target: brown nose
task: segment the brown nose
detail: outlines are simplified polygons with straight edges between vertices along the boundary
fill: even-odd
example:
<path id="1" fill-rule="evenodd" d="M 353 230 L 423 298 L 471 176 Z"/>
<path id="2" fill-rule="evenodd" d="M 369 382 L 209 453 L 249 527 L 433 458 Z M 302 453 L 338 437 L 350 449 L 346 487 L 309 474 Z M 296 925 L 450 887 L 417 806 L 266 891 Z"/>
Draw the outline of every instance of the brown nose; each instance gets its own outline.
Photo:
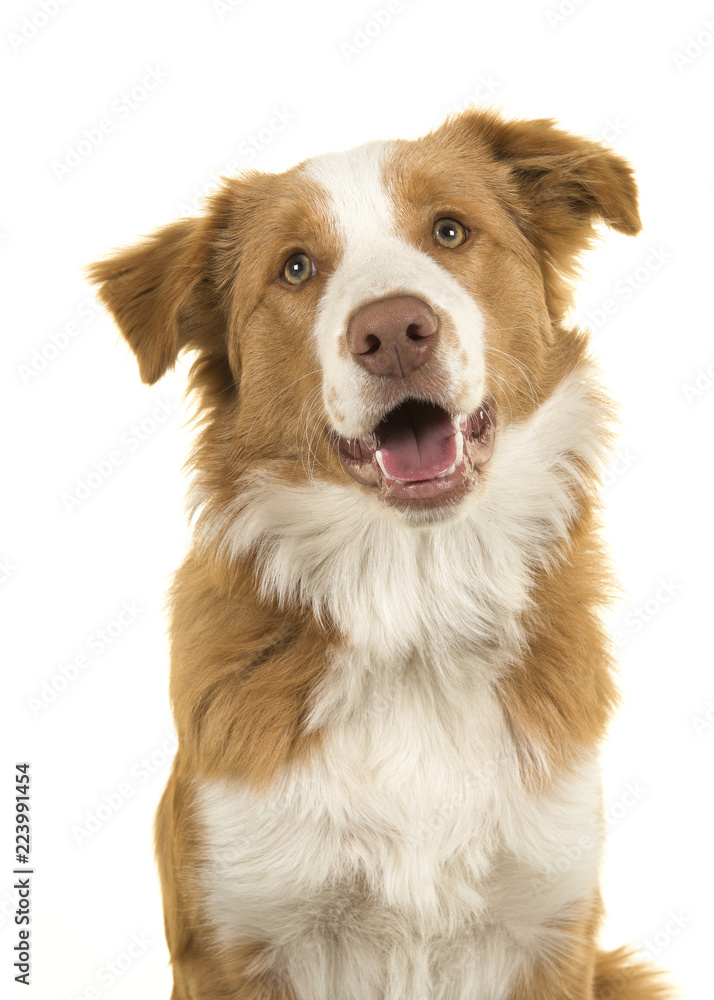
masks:
<path id="1" fill-rule="evenodd" d="M 361 307 L 352 317 L 348 326 L 346 336 L 348 347 L 357 362 L 373 374 L 385 376 L 401 376 L 425 363 L 433 349 L 437 338 L 438 320 L 432 309 L 423 301 L 413 296 L 397 296 L 371 302 Z"/>

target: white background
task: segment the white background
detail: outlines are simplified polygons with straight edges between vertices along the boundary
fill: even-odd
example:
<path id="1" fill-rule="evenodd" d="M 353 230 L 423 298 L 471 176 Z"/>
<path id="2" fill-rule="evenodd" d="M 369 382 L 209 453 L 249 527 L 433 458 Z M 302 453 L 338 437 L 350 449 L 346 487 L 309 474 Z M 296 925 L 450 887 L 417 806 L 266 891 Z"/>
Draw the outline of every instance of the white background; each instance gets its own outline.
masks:
<path id="1" fill-rule="evenodd" d="M 180 409 L 185 366 L 151 389 L 140 384 L 134 360 L 83 281 L 82 266 L 196 206 L 215 174 L 249 167 L 278 171 L 309 155 L 379 137 L 418 136 L 470 101 L 495 104 L 511 116 L 554 117 L 570 130 L 607 139 L 636 166 L 646 231 L 636 240 L 610 234 L 586 262 L 576 319 L 592 327 L 606 383 L 622 406 L 621 454 L 605 491 L 609 540 L 625 593 L 612 623 L 619 640 L 623 705 L 604 752 L 605 793 L 612 828 L 603 876 L 608 946 L 631 942 L 655 951 L 689 1000 L 711 1000 L 713 681 L 711 677 L 712 591 L 711 472 L 714 359 L 711 331 L 713 196 L 711 109 L 714 57 L 714 6 L 683 0 L 665 10 L 643 1 L 591 0 L 544 4 L 393 0 L 391 22 L 375 33 L 372 13 L 387 3 L 129 0 L 45 2 L 48 18 L 39 3 L 5 3 L 1 16 L 3 135 L 0 263 L 6 281 L 0 303 L 6 360 L 0 376 L 3 436 L 0 606 L 4 623 L 0 876 L 0 988 L 4 996 L 146 1000 L 169 996 L 170 983 L 151 840 L 152 817 L 168 772 L 172 749 L 163 600 L 170 576 L 187 545 L 181 465 L 189 444 Z M 13 984 L 12 777 L 15 760 L 33 763 L 33 986 Z M 113 474 L 69 512 L 66 501 L 92 471 L 119 450 Z M 105 118 L 111 125 L 100 144 L 63 173 L 70 151 Z M 365 27 L 373 34 L 362 49 L 345 50 Z M 277 109 L 290 119 L 281 131 L 269 130 Z M 249 159 L 247 141 L 260 133 L 262 148 Z M 138 609 L 116 624 L 124 602 Z M 173 413 L 150 416 L 160 402 Z M 130 430 L 144 421 L 145 441 Z"/>

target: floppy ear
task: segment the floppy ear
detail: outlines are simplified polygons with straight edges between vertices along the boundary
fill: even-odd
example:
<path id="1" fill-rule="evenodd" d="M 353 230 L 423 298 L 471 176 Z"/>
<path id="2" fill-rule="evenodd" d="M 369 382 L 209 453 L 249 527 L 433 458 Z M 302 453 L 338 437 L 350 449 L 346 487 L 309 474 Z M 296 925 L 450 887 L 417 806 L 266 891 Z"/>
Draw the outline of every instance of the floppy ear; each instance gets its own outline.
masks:
<path id="1" fill-rule="evenodd" d="M 153 384 L 172 366 L 183 348 L 215 348 L 223 342 L 224 326 L 215 286 L 209 275 L 210 230 L 208 218 L 184 218 L 166 226 L 142 242 L 90 267 L 88 271 L 91 282 L 100 286 L 99 298 L 109 310 L 137 358 L 143 382 Z"/>
<path id="2" fill-rule="evenodd" d="M 637 189 L 632 169 L 624 159 L 599 142 L 569 134 L 557 128 L 553 120 L 515 121 L 507 123 L 493 118 L 485 127 L 484 134 L 496 158 L 507 162 L 513 177 L 522 191 L 538 225 L 556 233 L 569 221 L 572 226 L 600 221 L 627 235 L 635 235 L 642 229 L 637 204 Z"/>
<path id="3" fill-rule="evenodd" d="M 575 275 L 579 253 L 588 247 L 595 233 L 595 223 L 601 222 L 626 235 L 636 235 L 641 229 L 636 186 L 632 169 L 625 160 L 601 143 L 564 132 L 551 120 L 506 121 L 494 112 L 465 112 L 461 119 L 471 133 L 471 142 L 480 145 L 509 170 L 510 191 L 506 198 L 519 226 L 540 255 L 550 305 L 556 313 L 564 311 L 571 302 L 566 280 Z"/>

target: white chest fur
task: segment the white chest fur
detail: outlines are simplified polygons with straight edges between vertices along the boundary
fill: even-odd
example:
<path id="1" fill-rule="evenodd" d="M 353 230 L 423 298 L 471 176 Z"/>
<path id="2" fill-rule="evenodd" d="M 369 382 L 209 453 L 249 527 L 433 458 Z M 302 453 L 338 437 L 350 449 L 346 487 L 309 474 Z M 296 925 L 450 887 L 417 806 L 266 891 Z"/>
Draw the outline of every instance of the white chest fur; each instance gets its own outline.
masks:
<path id="1" fill-rule="evenodd" d="M 324 753 L 308 765 L 292 769 L 265 797 L 224 781 L 201 786 L 198 798 L 210 863 L 205 875 L 206 909 L 223 945 L 242 938 L 267 944 L 276 969 L 288 977 L 299 1000 L 453 1000 L 504 998 L 519 962 L 550 945 L 546 921 L 595 888 L 600 849 L 600 795 L 597 768 L 590 764 L 556 783 L 547 794 L 536 796 L 523 789 L 510 735 L 492 685 L 493 669 L 472 660 L 435 665 L 405 661 L 399 670 L 373 670 L 353 656 L 336 663 L 314 706 L 312 722 L 327 726 Z"/>
<path id="2" fill-rule="evenodd" d="M 596 886 L 601 837 L 599 774 L 594 763 L 578 766 L 537 796 L 522 787 L 512 737 L 494 689 L 502 670 L 519 658 L 521 614 L 528 605 L 533 568 L 548 563 L 554 543 L 567 534 L 581 461 L 596 468 L 601 450 L 599 403 L 588 391 L 589 380 L 573 375 L 523 424 L 500 431 L 485 492 L 452 522 L 423 532 L 396 530 L 388 513 L 376 511 L 353 490 L 316 483 L 301 490 L 258 478 L 232 515 L 202 528 L 220 537 L 227 554 L 257 550 L 265 592 L 311 603 L 316 613 L 327 609 L 349 639 L 314 698 L 308 725 L 321 727 L 326 737 L 320 757 L 286 772 L 264 797 L 234 783 L 204 784 L 197 792 L 209 862 L 204 875 L 206 913 L 223 945 L 242 939 L 263 943 L 300 1000 L 502 1000 L 518 968 L 559 945 L 552 918 L 591 894 Z"/>

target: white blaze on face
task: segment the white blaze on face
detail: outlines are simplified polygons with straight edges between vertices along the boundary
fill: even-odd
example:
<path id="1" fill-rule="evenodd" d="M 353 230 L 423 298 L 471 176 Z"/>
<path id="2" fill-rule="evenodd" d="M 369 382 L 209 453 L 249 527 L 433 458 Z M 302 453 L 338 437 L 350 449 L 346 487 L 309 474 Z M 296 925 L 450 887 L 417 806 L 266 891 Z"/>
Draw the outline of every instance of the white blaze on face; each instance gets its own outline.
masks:
<path id="1" fill-rule="evenodd" d="M 345 152 L 324 154 L 307 162 L 306 174 L 324 188 L 344 253 L 323 294 L 315 330 L 323 372 L 323 402 L 335 432 L 346 438 L 359 438 L 368 434 L 381 414 L 374 413 L 367 405 L 370 383 L 379 378 L 364 371 L 346 350 L 345 336 L 350 317 L 365 303 L 397 295 L 413 295 L 428 303 L 440 319 L 454 330 L 457 343 L 451 347 L 442 340 L 438 348 L 438 361 L 454 395 L 452 412 L 469 414 L 481 404 L 484 394 L 484 322 L 482 312 L 471 294 L 430 256 L 411 244 L 398 230 L 396 208 L 383 183 L 383 172 L 393 146 L 390 142 L 374 141 Z"/>

